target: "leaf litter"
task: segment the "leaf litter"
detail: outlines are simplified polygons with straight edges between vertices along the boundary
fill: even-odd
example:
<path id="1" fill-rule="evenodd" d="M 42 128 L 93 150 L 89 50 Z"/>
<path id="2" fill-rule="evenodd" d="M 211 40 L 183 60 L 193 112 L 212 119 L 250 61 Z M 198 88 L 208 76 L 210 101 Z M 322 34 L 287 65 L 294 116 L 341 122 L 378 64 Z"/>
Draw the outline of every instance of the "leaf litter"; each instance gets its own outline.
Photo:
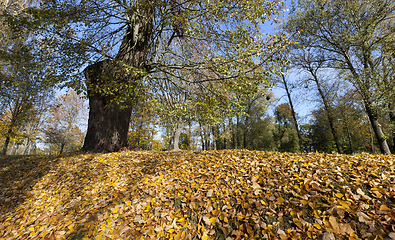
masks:
<path id="1" fill-rule="evenodd" d="M 0 196 L 0 239 L 7 239 L 227 239 L 395 239 L 395 158 L 391 155 L 373 155 L 369 154 L 349 155 L 314 153 L 285 153 L 239 150 L 220 150 L 222 151 L 135 152 L 129 151 L 104 154 L 71 154 L 58 157 L 21 157 L 8 160 L 1 159 L 0 168 L 1 191 Z"/>

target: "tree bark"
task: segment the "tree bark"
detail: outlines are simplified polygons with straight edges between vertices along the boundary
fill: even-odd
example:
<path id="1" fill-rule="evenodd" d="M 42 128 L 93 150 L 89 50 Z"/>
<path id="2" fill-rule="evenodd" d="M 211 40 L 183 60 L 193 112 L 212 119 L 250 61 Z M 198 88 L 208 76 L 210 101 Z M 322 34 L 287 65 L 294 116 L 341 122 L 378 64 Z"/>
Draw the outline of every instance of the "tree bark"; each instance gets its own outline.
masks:
<path id="1" fill-rule="evenodd" d="M 240 147 L 240 141 L 239 126 L 239 116 L 240 115 L 236 114 L 236 124 L 235 139 L 235 149 L 239 149 Z"/>
<path id="2" fill-rule="evenodd" d="M 348 138 L 350 147 L 351 154 L 355 153 L 354 152 L 353 144 L 352 142 L 352 138 L 351 131 L 350 131 L 347 117 L 345 117 L 345 124 Z"/>
<path id="3" fill-rule="evenodd" d="M 188 138 L 189 150 L 195 150 L 193 149 L 192 136 L 192 120 L 189 120 L 188 125 Z"/>
<path id="4" fill-rule="evenodd" d="M 28 136 L 27 141 L 25 148 L 23 152 L 23 155 L 27 155 L 30 144 L 30 136 L 29 138 Z"/>
<path id="5" fill-rule="evenodd" d="M 212 126 L 212 130 L 213 142 L 213 150 L 217 150 L 217 147 L 218 137 L 216 133 L 216 126 Z"/>
<path id="6" fill-rule="evenodd" d="M 176 150 L 180 150 L 179 147 L 179 140 L 182 129 L 182 128 L 181 124 L 177 123 L 176 123 L 174 127 L 174 137 L 173 146 L 173 150 L 178 151 Z"/>
<path id="7" fill-rule="evenodd" d="M 59 155 L 61 155 L 63 153 L 65 145 L 67 145 L 65 143 L 61 143 L 60 148 Z"/>
<path id="8" fill-rule="evenodd" d="M 127 140 L 127 136 L 132 109 L 132 102 L 136 96 L 125 95 L 117 86 L 128 85 L 136 88 L 138 81 L 143 77 L 144 72 L 148 71 L 148 67 L 146 64 L 148 53 L 148 47 L 153 25 L 153 8 L 147 0 L 144 4 L 140 4 L 140 7 L 136 8 L 130 19 L 128 28 L 115 60 L 105 60 L 92 64 L 85 69 L 85 73 L 88 91 L 89 105 L 90 108 L 86 138 L 82 150 L 92 152 L 100 152 L 105 151 L 112 152 L 117 151 L 128 146 Z M 129 99 L 129 102 L 123 103 L 115 100 L 119 97 L 125 97 Z M 107 89 L 115 86 L 115 91 L 110 94 L 102 93 Z M 133 69 L 125 70 L 125 65 Z"/>
<path id="9" fill-rule="evenodd" d="M 10 128 L 8 132 L 7 131 L 7 136 L 5 140 L 1 154 L 4 155 L 6 155 L 8 146 L 10 141 L 10 136 L 8 135 L 10 135 L 12 131 Z"/>
<path id="10" fill-rule="evenodd" d="M 91 88 L 88 87 L 89 109 L 90 107 L 87 132 L 82 150 L 92 152 L 100 152 L 105 151 L 112 152 L 117 151 L 124 147 L 127 147 L 127 136 L 132 109 L 130 106 L 116 103 L 109 103 L 114 98 L 110 96 L 104 96 Z M 89 66 L 85 71 L 87 83 L 88 86 L 100 87 L 101 82 L 105 81 L 107 83 L 112 80 L 112 72 L 114 63 L 109 60 L 104 60 Z"/>
<path id="11" fill-rule="evenodd" d="M 392 126 L 393 124 L 392 133 L 393 148 L 393 152 L 395 152 L 395 110 L 391 109 L 392 104 L 391 106 L 390 104 L 390 110 L 389 115 Z"/>
<path id="12" fill-rule="evenodd" d="M 22 110 L 20 109 L 22 108 L 20 104 L 20 102 L 24 102 L 18 100 L 16 103 L 14 108 L 12 112 L 11 120 L 7 133 L 6 137 L 1 154 L 0 155 L 6 155 L 8 146 L 10 142 L 10 137 L 14 130 L 14 128 L 16 125 L 17 118 L 20 114 Z"/>
<path id="13" fill-rule="evenodd" d="M 294 122 L 295 127 L 297 132 L 299 147 L 299 151 L 303 152 L 302 151 L 302 140 L 299 128 L 296 117 L 296 115 L 293 104 L 290 92 L 288 86 L 287 82 L 284 75 L 282 73 L 282 81 L 287 94 L 288 99 L 290 106 L 292 115 Z"/>
<path id="14" fill-rule="evenodd" d="M 205 148 L 205 144 L 204 140 L 203 131 L 202 124 L 199 122 L 200 137 L 201 139 L 202 150 L 208 150 L 206 149 Z"/>
<path id="15" fill-rule="evenodd" d="M 328 120 L 330 125 L 332 134 L 334 138 L 337 149 L 340 154 L 343 154 L 343 151 L 340 140 L 338 136 L 338 134 L 334 125 L 334 120 L 331 109 L 328 102 L 327 101 L 323 91 L 322 92 L 321 86 L 316 75 L 312 73 L 313 79 L 317 86 L 317 88 L 322 99 L 324 104 L 325 111 L 327 115 Z"/>
<path id="16" fill-rule="evenodd" d="M 223 148 L 221 149 L 226 149 L 228 148 L 227 145 L 228 144 L 226 134 L 226 132 L 227 128 L 226 130 L 225 120 L 222 124 L 223 134 L 224 132 L 223 137 Z"/>
<path id="17" fill-rule="evenodd" d="M 371 123 L 372 128 L 375 134 L 382 154 L 391 154 L 391 152 L 389 148 L 383 132 L 380 124 L 379 124 L 377 115 L 371 105 L 372 105 L 371 101 L 368 100 L 370 99 L 365 98 L 363 99 L 365 106 L 366 112 L 368 116 Z"/>

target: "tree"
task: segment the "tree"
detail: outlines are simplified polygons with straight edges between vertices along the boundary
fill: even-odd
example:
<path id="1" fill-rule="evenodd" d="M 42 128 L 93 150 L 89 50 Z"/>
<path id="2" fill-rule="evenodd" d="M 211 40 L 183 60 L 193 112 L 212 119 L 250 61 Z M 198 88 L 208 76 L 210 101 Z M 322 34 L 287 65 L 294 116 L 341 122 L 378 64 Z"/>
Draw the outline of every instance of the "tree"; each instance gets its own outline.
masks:
<path id="1" fill-rule="evenodd" d="M 14 26 L 34 29 L 40 36 L 42 46 L 47 46 L 55 57 L 53 61 L 59 65 L 54 75 L 63 75 L 65 79 L 53 78 L 60 83 L 72 85 L 77 88 L 83 86 L 82 79 L 74 72 L 79 67 L 89 65 L 85 70 L 87 93 L 90 109 L 87 133 L 83 150 L 88 151 L 116 151 L 127 145 L 127 131 L 134 102 L 145 95 L 150 87 L 162 83 L 163 72 L 183 82 L 191 81 L 175 73 L 180 69 L 200 76 L 191 84 L 216 82 L 218 84 L 208 84 L 202 91 L 203 95 L 211 92 L 220 97 L 224 95 L 230 90 L 243 92 L 252 91 L 262 82 L 270 81 L 268 73 L 279 70 L 273 63 L 283 61 L 275 55 L 283 50 L 288 42 L 284 35 L 267 36 L 260 31 L 260 25 L 268 20 L 277 21 L 277 16 L 282 12 L 282 1 L 218 1 L 200 0 L 192 1 L 170 0 L 143 0 L 125 1 L 109 0 L 105 1 L 93 0 L 65 0 L 60 2 L 54 1 L 45 1 L 38 7 L 27 9 L 35 17 L 34 21 L 25 21 L 22 17 L 12 22 Z M 200 50 L 196 47 L 203 44 L 208 47 L 210 54 L 193 59 L 184 58 L 186 55 Z M 215 90 L 215 85 L 223 87 Z"/>
<path id="2" fill-rule="evenodd" d="M 341 154 L 343 154 L 342 144 L 339 136 L 339 132 L 335 125 L 335 120 L 333 110 L 327 96 L 329 96 L 323 87 L 323 83 L 322 76 L 319 74 L 326 68 L 325 64 L 326 62 L 324 53 L 320 51 L 315 53 L 311 53 L 310 51 L 298 50 L 300 51 L 294 50 L 293 62 L 295 67 L 299 68 L 306 72 L 308 75 L 307 81 L 313 82 L 317 89 L 320 97 L 324 106 L 326 116 L 327 116 L 333 138 L 336 145 L 337 151 Z"/>
<path id="3" fill-rule="evenodd" d="M 276 127 L 274 136 L 277 148 L 278 151 L 289 152 L 297 152 L 299 149 L 299 142 L 297 133 L 293 123 L 294 119 L 293 119 L 291 107 L 288 103 L 284 103 L 277 106 L 274 113 L 276 121 Z"/>
<path id="4" fill-rule="evenodd" d="M 138 149 L 151 150 L 154 143 L 154 136 L 157 132 L 156 127 L 159 121 L 159 118 L 154 108 L 151 104 L 147 103 L 139 103 L 139 107 L 134 109 L 132 113 L 131 119 L 128 136 L 128 141 L 130 145 L 130 148 L 134 149 Z"/>
<path id="5" fill-rule="evenodd" d="M 378 0 L 356 1 L 350 0 L 344 1 L 336 0 L 332 1 L 324 0 L 300 0 L 296 6 L 295 10 L 290 13 L 286 27 L 292 33 L 299 33 L 298 39 L 303 47 L 309 48 L 312 51 L 321 51 L 325 52 L 326 58 L 330 67 L 346 71 L 350 77 L 346 79 L 355 86 L 362 97 L 366 111 L 380 147 L 381 153 L 390 153 L 387 142 L 380 125 L 379 120 L 379 102 L 387 100 L 382 97 L 382 87 L 385 82 L 390 83 L 389 79 L 383 76 L 383 69 L 388 63 L 382 60 L 388 56 L 388 50 L 384 49 L 382 44 L 390 43 L 394 38 L 395 31 L 393 27 L 393 16 L 395 9 L 395 3 L 391 0 Z"/>
<path id="6" fill-rule="evenodd" d="M 35 106 L 48 99 L 51 94 L 52 87 L 42 80 L 41 76 L 37 76 L 40 72 L 40 68 L 32 55 L 33 53 L 16 44 L 12 48 L 13 52 L 8 60 L 8 64 L 2 68 L 4 78 L 1 79 L 2 83 L 2 97 L 4 100 L 5 113 L 8 113 L 7 116 L 3 116 L 3 122 L 6 126 L 6 131 L 2 133 L 5 140 L 3 145 L 2 154 L 6 154 L 8 146 L 12 137 L 15 137 L 18 128 L 24 128 L 28 122 L 31 122 L 37 112 Z"/>
<path id="7" fill-rule="evenodd" d="M 298 124 L 294 107 L 293 102 L 291 97 L 291 93 L 290 84 L 287 79 L 285 74 L 281 74 L 279 82 L 281 83 L 285 90 L 287 95 L 288 101 L 290 108 L 293 120 L 293 125 L 294 123 L 295 127 L 297 133 L 300 150 L 302 150 L 302 139 Z"/>
<path id="8" fill-rule="evenodd" d="M 53 106 L 50 112 L 49 118 L 47 119 L 48 123 L 44 131 L 45 138 L 45 142 L 59 147 L 59 154 L 62 154 L 65 149 L 69 151 L 75 151 L 80 149 L 82 144 L 82 138 L 83 134 L 80 128 L 84 120 L 86 121 L 86 106 L 85 99 L 80 96 L 75 91 L 71 90 L 66 94 L 61 95 L 55 99 Z"/>
<path id="9" fill-rule="evenodd" d="M 251 107 L 247 109 L 248 119 L 244 124 L 247 126 L 248 131 L 246 135 L 245 134 L 246 142 L 244 148 L 256 150 L 276 151 L 275 144 L 273 133 L 275 128 L 274 123 L 273 117 L 269 116 L 268 111 L 269 105 L 273 103 L 271 101 L 272 97 L 272 93 L 266 93 L 265 95 L 261 94 L 258 99 L 257 99 L 251 103 Z"/>
<path id="10" fill-rule="evenodd" d="M 0 32 L 1 36 L 0 41 L 1 46 L 0 55 L 0 82 L 1 116 L 4 131 L 1 133 L 4 138 L 3 148 L 0 154 L 6 154 L 9 144 L 14 140 L 20 140 L 26 136 L 18 136 L 18 132 L 26 132 L 27 123 L 33 123 L 34 119 L 38 121 L 36 114 L 38 110 L 35 106 L 47 101 L 51 93 L 53 86 L 48 77 L 48 73 L 51 69 L 46 65 L 47 61 L 43 58 L 38 58 L 39 46 L 34 44 L 36 39 L 31 33 L 31 29 L 25 29 L 15 32 L 13 28 L 5 23 L 10 22 L 15 17 L 26 19 L 32 16 L 25 11 L 28 7 L 34 5 L 35 1 L 4 1 L 0 3 L 0 20 L 2 23 L 0 26 Z"/>

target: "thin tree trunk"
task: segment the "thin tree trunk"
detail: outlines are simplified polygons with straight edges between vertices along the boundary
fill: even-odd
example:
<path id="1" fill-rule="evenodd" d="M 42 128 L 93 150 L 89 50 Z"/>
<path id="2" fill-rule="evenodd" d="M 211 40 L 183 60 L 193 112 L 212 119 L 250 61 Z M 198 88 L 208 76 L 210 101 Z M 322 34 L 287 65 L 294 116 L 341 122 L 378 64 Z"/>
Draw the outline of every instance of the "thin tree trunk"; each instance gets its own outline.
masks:
<path id="1" fill-rule="evenodd" d="M 216 134 L 217 148 L 219 150 L 223 149 L 223 144 L 220 138 L 220 125 L 216 125 L 215 130 L 216 130 Z"/>
<path id="2" fill-rule="evenodd" d="M 30 142 L 30 137 L 28 137 L 27 140 L 26 146 L 23 152 L 23 155 L 27 155 L 27 152 L 29 148 Z"/>
<path id="3" fill-rule="evenodd" d="M 392 133 L 393 149 L 394 154 L 395 152 L 395 110 L 391 110 L 390 110 L 389 114 L 390 120 L 393 126 Z M 391 105 L 390 108 L 391 109 Z"/>
<path id="4" fill-rule="evenodd" d="M 371 106 L 372 103 L 369 100 L 365 99 L 364 98 L 365 107 L 367 114 L 371 123 L 372 128 L 375 134 L 382 154 L 391 154 L 391 153 L 386 140 L 380 124 L 379 124 L 377 115 Z"/>
<path id="5" fill-rule="evenodd" d="M 296 117 L 296 115 L 290 93 L 287 82 L 286 83 L 285 75 L 282 74 L 282 81 L 284 85 L 284 87 L 286 91 L 288 99 L 291 109 L 292 116 L 294 121 L 295 128 L 297 132 L 299 146 L 299 150 L 302 151 L 302 140 L 298 124 Z"/>
<path id="6" fill-rule="evenodd" d="M 249 117 L 247 116 L 245 116 L 244 126 L 243 133 L 243 148 L 246 149 L 247 149 L 247 135 L 248 129 L 247 124 L 248 126 L 248 121 Z M 248 110 L 247 114 L 248 116 L 248 112 L 249 112 Z"/>
<path id="7" fill-rule="evenodd" d="M 349 142 L 351 154 L 355 153 L 354 152 L 354 150 L 352 140 L 352 136 L 349 128 L 348 121 L 349 120 L 345 120 L 346 125 L 346 129 Z"/>
<path id="8" fill-rule="evenodd" d="M 340 154 L 343 154 L 343 151 L 340 140 L 338 136 L 338 134 L 334 125 L 334 121 L 335 123 L 332 113 L 332 111 L 323 92 L 321 88 L 321 86 L 316 75 L 314 74 L 312 74 L 313 77 L 320 95 L 323 101 L 325 110 L 331 129 L 332 134 L 334 138 L 337 149 Z"/>
<path id="9" fill-rule="evenodd" d="M 18 155 L 19 151 L 19 149 L 20 145 L 18 144 L 14 144 L 13 149 L 12 147 L 11 155 Z"/>
<path id="10" fill-rule="evenodd" d="M 65 145 L 65 143 L 61 143 L 59 154 L 60 155 L 63 153 Z"/>
<path id="11" fill-rule="evenodd" d="M 188 128 L 189 140 L 188 139 L 189 143 L 189 150 L 193 150 L 192 137 L 192 131 L 191 126 L 192 124 L 191 119 L 188 124 Z"/>
<path id="12" fill-rule="evenodd" d="M 212 126 L 212 130 L 213 142 L 213 150 L 217 150 L 217 140 L 218 140 L 216 132 L 215 126 Z"/>
<path id="13" fill-rule="evenodd" d="M 180 150 L 179 147 L 179 140 L 182 129 L 182 128 L 181 124 L 177 123 L 176 123 L 173 130 L 174 130 L 174 137 L 173 146 L 173 150 Z"/>
<path id="14" fill-rule="evenodd" d="M 347 122 L 346 123 L 346 127 L 348 139 L 349 141 L 351 154 L 355 152 L 354 151 L 352 140 L 352 136 Z"/>
<path id="15" fill-rule="evenodd" d="M 227 149 L 227 145 L 226 132 L 226 126 L 224 121 L 222 125 L 223 131 L 223 149 Z"/>
<path id="16" fill-rule="evenodd" d="M 235 149 L 238 149 L 240 146 L 239 125 L 239 116 L 240 115 L 236 114 L 236 124 L 235 139 Z"/>
<path id="17" fill-rule="evenodd" d="M 204 139 L 202 126 L 200 122 L 199 123 L 199 127 L 201 140 L 202 150 L 206 150 L 205 147 Z"/>

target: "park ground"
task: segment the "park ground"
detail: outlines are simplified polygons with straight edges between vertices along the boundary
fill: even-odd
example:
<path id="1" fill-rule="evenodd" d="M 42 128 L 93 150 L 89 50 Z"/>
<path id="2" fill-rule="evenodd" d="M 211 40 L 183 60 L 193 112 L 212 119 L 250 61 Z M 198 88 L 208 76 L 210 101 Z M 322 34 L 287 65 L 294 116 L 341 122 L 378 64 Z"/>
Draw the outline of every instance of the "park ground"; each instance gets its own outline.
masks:
<path id="1" fill-rule="evenodd" d="M 179 151 L 168 152 L 130 151 L 102 154 L 90 154 L 76 153 L 57 156 L 20 156 L 0 158 L 0 239 L 214 239 L 395 239 L 395 159 L 393 155 L 376 155 L 366 154 L 348 155 L 313 153 L 286 153 L 240 150 L 223 150 L 219 151 Z"/>

